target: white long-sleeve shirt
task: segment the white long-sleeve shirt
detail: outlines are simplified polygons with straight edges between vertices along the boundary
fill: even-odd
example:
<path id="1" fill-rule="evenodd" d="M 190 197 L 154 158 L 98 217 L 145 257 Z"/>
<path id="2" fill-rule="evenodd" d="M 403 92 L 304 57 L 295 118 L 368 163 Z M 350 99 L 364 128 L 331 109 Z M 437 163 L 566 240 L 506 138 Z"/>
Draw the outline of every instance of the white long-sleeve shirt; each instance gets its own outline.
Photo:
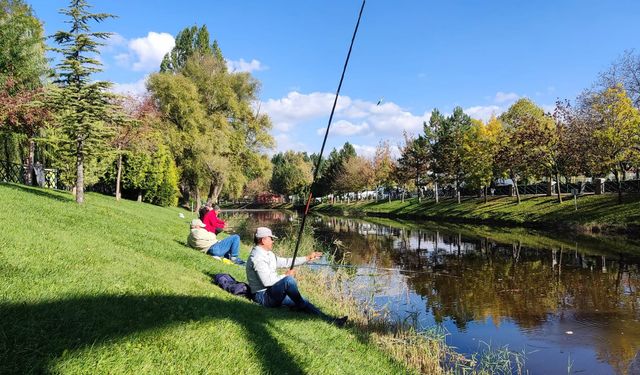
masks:
<path id="1" fill-rule="evenodd" d="M 293 258 L 284 258 L 278 257 L 271 251 L 266 250 L 259 246 L 255 246 L 251 251 L 246 264 L 247 279 L 252 293 L 256 293 L 265 289 L 271 286 L 286 276 L 284 275 L 277 275 L 276 268 L 286 268 L 291 266 Z M 295 265 L 300 265 L 307 262 L 307 258 L 303 256 L 295 258 Z"/>

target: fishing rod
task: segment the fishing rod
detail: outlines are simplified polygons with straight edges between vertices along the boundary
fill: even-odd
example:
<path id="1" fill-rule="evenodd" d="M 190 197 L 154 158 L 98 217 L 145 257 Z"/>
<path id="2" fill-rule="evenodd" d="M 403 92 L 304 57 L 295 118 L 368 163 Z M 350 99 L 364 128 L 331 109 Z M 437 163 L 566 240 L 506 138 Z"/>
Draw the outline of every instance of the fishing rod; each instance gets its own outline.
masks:
<path id="1" fill-rule="evenodd" d="M 444 276 L 448 277 L 459 278 L 459 276 L 448 274 L 430 271 L 409 270 L 396 268 L 375 267 L 369 266 L 352 265 L 344 264 L 318 263 L 306 263 L 310 267 L 318 266 L 355 269 L 360 269 L 376 271 L 386 271 L 410 273 L 419 274 L 430 274 L 440 276 Z"/>
<path id="2" fill-rule="evenodd" d="M 296 242 L 293 258 L 295 259 L 297 255 L 306 220 L 307 215 L 312 197 L 313 188 L 316 184 L 316 180 L 322 159 L 323 152 L 326 144 L 327 139 L 337 103 L 337 102 L 348 64 L 361 19 L 362 14 L 365 6 L 366 0 L 363 0 L 353 34 L 348 52 L 346 58 L 337 90 L 326 130 L 318 159 L 316 163 L 311 185 L 310 185 L 308 198 L 303 216 L 302 221 Z M 295 260 L 291 265 L 290 270 L 294 268 Z"/>

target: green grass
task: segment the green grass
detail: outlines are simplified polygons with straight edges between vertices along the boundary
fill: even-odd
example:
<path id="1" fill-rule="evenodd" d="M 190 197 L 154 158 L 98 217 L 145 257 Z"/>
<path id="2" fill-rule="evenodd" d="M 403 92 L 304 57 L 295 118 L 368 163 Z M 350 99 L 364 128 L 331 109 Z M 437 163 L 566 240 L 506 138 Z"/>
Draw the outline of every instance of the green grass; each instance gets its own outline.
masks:
<path id="1" fill-rule="evenodd" d="M 268 309 L 224 292 L 210 282 L 212 273 L 225 272 L 245 281 L 244 269 L 234 265 L 226 265 L 185 246 L 190 213 L 176 208 L 164 208 L 128 201 L 115 202 L 113 198 L 89 193 L 83 206 L 75 204 L 71 194 L 16 185 L 0 184 L 0 373 L 148 373 L 283 374 L 306 373 L 321 374 L 344 373 L 407 373 L 408 369 L 376 346 L 373 339 L 352 327 L 339 329 L 320 320 L 284 309 Z M 313 300 L 329 313 L 339 313 L 330 300 Z M 249 246 L 243 245 L 241 255 L 246 258 Z M 301 290 L 314 288 L 301 280 Z"/>
<path id="2" fill-rule="evenodd" d="M 420 204 L 416 198 L 403 201 L 356 202 L 347 204 L 322 204 L 314 207 L 315 211 L 333 213 L 338 212 L 356 214 L 388 215 L 394 217 L 433 219 L 445 219 L 454 221 L 483 222 L 540 227 L 575 227 L 579 229 L 623 229 L 638 228 L 640 224 L 640 195 L 625 195 L 623 204 L 617 204 L 617 197 L 614 193 L 603 195 L 591 195 L 579 197 L 577 201 L 578 211 L 575 210 L 573 200 L 566 197 L 562 204 L 557 204 L 557 197 L 523 197 L 521 204 L 517 204 L 515 198 L 507 197 L 493 197 L 485 204 L 483 199 L 473 198 L 464 199 L 460 205 L 454 199 L 446 199 L 437 204 L 432 200 L 424 200 Z"/>

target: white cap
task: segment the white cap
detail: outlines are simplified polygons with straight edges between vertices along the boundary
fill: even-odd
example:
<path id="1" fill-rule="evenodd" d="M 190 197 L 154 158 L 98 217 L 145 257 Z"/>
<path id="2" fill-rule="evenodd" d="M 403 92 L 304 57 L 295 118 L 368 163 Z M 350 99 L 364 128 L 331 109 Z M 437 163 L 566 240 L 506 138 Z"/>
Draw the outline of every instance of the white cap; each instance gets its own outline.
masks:
<path id="1" fill-rule="evenodd" d="M 278 238 L 278 237 L 273 235 L 271 229 L 270 229 L 266 227 L 258 227 L 256 231 L 255 236 L 257 238 L 262 238 L 267 237 Z"/>
<path id="2" fill-rule="evenodd" d="M 204 228 L 207 226 L 199 219 L 193 219 L 191 222 L 191 227 L 197 227 Z"/>

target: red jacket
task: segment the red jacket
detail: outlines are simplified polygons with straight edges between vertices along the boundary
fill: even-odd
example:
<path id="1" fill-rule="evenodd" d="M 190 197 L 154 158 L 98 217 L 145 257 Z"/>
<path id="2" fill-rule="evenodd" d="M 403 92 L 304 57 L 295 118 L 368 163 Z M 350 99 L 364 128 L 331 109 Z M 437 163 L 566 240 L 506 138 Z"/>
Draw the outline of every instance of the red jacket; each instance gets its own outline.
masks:
<path id="1" fill-rule="evenodd" d="M 223 229 L 225 225 L 225 222 L 217 217 L 215 210 L 210 210 L 204 217 L 203 222 L 206 226 L 205 228 L 207 231 L 215 233 L 216 229 Z"/>

